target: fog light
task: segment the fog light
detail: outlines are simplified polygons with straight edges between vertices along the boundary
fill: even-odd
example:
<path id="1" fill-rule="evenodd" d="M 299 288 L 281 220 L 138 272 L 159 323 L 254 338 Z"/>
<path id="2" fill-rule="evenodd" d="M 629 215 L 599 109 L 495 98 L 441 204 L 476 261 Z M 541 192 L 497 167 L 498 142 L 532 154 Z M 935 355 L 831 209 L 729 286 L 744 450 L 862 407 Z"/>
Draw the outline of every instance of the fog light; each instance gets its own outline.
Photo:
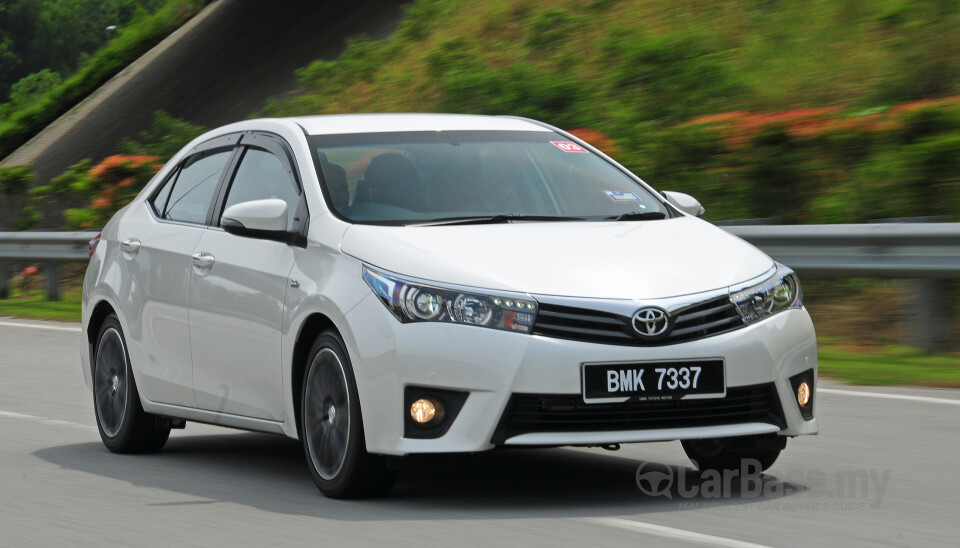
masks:
<path id="1" fill-rule="evenodd" d="M 809 384 L 805 381 L 802 381 L 798 387 L 797 392 L 797 400 L 800 407 L 804 407 L 810 402 L 811 392 Z"/>
<path id="2" fill-rule="evenodd" d="M 429 399 L 421 398 L 412 403 L 410 411 L 412 419 L 419 424 L 426 424 L 432 422 L 437 415 L 442 415 L 442 408 L 439 403 Z"/>

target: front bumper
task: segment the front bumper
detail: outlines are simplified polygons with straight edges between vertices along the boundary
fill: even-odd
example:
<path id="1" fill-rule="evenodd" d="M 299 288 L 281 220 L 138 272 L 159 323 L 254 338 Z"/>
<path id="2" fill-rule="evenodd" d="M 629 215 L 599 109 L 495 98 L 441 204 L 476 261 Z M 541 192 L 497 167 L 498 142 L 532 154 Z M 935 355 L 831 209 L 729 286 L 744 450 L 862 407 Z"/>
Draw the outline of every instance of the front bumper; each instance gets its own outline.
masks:
<path id="1" fill-rule="evenodd" d="M 398 455 L 413 453 L 470 452 L 486 450 L 498 445 L 586 445 L 733 436 L 774 432 L 786 436 L 818 433 L 816 419 L 804 420 L 794 398 L 789 377 L 811 369 L 816 377 L 817 354 L 814 328 L 806 309 L 788 310 L 738 330 L 690 342 L 656 347 L 633 347 L 581 342 L 450 324 L 398 322 L 372 294 L 345 316 L 350 328 L 347 341 L 358 386 L 367 447 L 369 452 Z M 722 358 L 726 361 L 726 383 L 729 388 L 770 384 L 783 412 L 781 421 L 748 421 L 731 424 L 686 424 L 679 428 L 612 429 L 615 425 L 592 431 L 560 432 L 528 432 L 493 441 L 512 394 L 580 395 L 582 362 L 651 361 Z M 405 405 L 403 399 L 406 385 L 469 392 L 468 398 L 445 434 L 435 439 L 404 438 Z"/>

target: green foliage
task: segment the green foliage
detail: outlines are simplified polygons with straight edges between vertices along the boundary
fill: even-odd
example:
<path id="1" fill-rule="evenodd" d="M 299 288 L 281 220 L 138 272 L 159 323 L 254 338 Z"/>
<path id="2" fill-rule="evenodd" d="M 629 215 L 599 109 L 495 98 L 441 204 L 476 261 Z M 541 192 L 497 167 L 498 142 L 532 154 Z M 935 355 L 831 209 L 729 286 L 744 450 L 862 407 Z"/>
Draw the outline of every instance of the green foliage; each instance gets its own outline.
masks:
<path id="1" fill-rule="evenodd" d="M 106 223 L 102 222 L 98 222 L 99 216 L 97 212 L 90 208 L 69 208 L 64 211 L 64 218 L 67 224 L 66 227 L 71 230 L 75 230 L 88 229 L 92 227 L 101 227 Z"/>
<path id="2" fill-rule="evenodd" d="M 815 172 L 805 165 L 810 156 L 804 148 L 803 141 L 794 137 L 783 127 L 772 126 L 759 133 L 744 153 L 747 166 L 744 174 L 749 190 L 747 194 L 751 217 L 774 217 L 782 219 L 789 224 L 797 223 L 806 220 L 807 206 L 811 198 L 819 192 Z"/>
<path id="3" fill-rule="evenodd" d="M 615 4 L 622 0 L 591 0 L 587 5 L 588 9 L 595 11 L 603 11 L 608 9 Z"/>
<path id="4" fill-rule="evenodd" d="M 15 230 L 22 231 L 33 229 L 39 224 L 42 219 L 42 216 L 33 205 L 27 205 L 22 210 L 20 218 L 18 218 L 14 225 Z"/>
<path id="5" fill-rule="evenodd" d="M 583 18 L 567 10 L 557 8 L 553 8 L 542 12 L 537 12 L 529 16 L 527 45 L 531 50 L 541 53 L 557 50 L 569 39 L 569 35 L 574 32 L 577 27 L 583 24 Z"/>
<path id="6" fill-rule="evenodd" d="M 338 59 L 334 61 L 317 60 L 306 67 L 297 71 L 297 78 L 299 83 L 304 86 L 322 87 L 331 91 L 339 90 L 354 82 L 361 81 L 369 82 L 389 53 L 382 45 L 363 36 L 357 36 L 348 39 L 345 49 Z"/>
<path id="7" fill-rule="evenodd" d="M 156 111 L 154 116 L 151 127 L 147 130 L 140 133 L 137 138 L 124 140 L 121 144 L 122 153 L 130 155 L 143 154 L 156 156 L 165 162 L 178 152 L 186 144 L 206 131 L 205 127 L 193 124 L 173 117 L 162 111 Z"/>
<path id="8" fill-rule="evenodd" d="M 53 179 L 50 185 L 35 187 L 29 192 L 32 204 L 38 204 L 52 198 L 66 199 L 73 203 L 88 202 L 88 207 L 69 208 L 64 211 L 67 229 L 74 230 L 86 229 L 104 226 L 113 215 L 132 200 L 157 172 L 162 166 L 157 156 L 139 155 L 115 155 L 105 159 L 100 163 L 91 167 L 92 161 L 87 159 L 72 166 L 63 174 Z"/>
<path id="9" fill-rule="evenodd" d="M 679 120 L 725 108 L 732 98 L 740 96 L 748 91 L 723 59 L 723 52 L 706 46 L 696 36 L 680 35 L 653 37 L 642 35 L 627 36 L 620 34 L 606 43 L 604 49 L 612 65 L 611 76 L 614 92 L 638 98 L 635 108 L 640 109 L 646 118 Z"/>
<path id="10" fill-rule="evenodd" d="M 92 159 L 85 159 L 73 165 L 64 173 L 52 179 L 51 185 L 43 187 L 35 187 L 31 192 L 36 199 L 43 199 L 43 192 L 50 192 L 56 195 L 81 194 L 86 194 L 91 185 L 89 172 L 92 164 Z"/>
<path id="11" fill-rule="evenodd" d="M 956 216 L 960 208 L 960 132 L 955 132 L 927 137 L 905 146 L 899 152 L 899 168 L 900 180 L 905 186 L 910 195 L 911 210 L 918 215 Z"/>
<path id="12" fill-rule="evenodd" d="M 25 193 L 36 176 L 30 164 L 22 166 L 0 167 L 0 190 L 8 196 Z"/>
<path id="13" fill-rule="evenodd" d="M 883 45 L 896 53 L 898 71 L 889 73 L 874 94 L 878 101 L 894 102 L 955 92 L 960 84 L 960 34 L 956 31 L 960 24 L 960 3 L 953 0 L 903 0 L 877 18 L 886 28 L 886 35 Z"/>
<path id="14" fill-rule="evenodd" d="M 0 101 L 5 97 L 10 85 L 28 75 L 46 69 L 68 74 L 77 68 L 78 62 L 83 55 L 91 53 L 104 45 L 107 39 L 105 28 L 109 25 L 123 26 L 145 11 L 155 11 L 164 0 L 6 0 L 0 14 L 0 37 L 5 46 L 0 46 Z M 10 58 L 8 62 L 2 61 L 5 54 Z"/>
<path id="15" fill-rule="evenodd" d="M 69 192 L 80 198 L 90 200 L 88 208 L 67 209 L 64 214 L 69 229 L 83 229 L 104 226 L 115 213 L 134 199 L 139 192 L 162 167 L 158 157 L 143 155 L 115 155 L 105 159 L 85 172 L 82 165 L 73 166 L 63 177 L 54 180 L 54 185 L 61 188 L 69 188 Z"/>
<path id="16" fill-rule="evenodd" d="M 579 90 L 575 79 L 567 73 L 547 70 L 527 62 L 521 61 L 502 67 L 494 67 L 478 62 L 464 66 L 457 66 L 444 72 L 439 78 L 440 95 L 439 110 L 450 112 L 499 115 L 504 114 L 523 116 L 546 120 L 568 127 L 579 126 L 574 102 Z"/>
<path id="17" fill-rule="evenodd" d="M 204 4 L 206 0 L 166 0 L 161 8 L 151 15 L 141 14 L 127 26 L 119 29 L 110 43 L 90 57 L 84 65 L 63 82 L 39 97 L 8 114 L 0 123 L 0 157 L 6 156 L 45 126 L 67 111 L 114 75 L 152 47 L 168 34 L 184 23 Z"/>
<path id="18" fill-rule="evenodd" d="M 400 35 L 412 41 L 421 41 L 429 35 L 432 29 L 433 25 L 451 2 L 443 0 L 417 0 L 404 8 L 405 17 L 399 28 Z"/>
<path id="19" fill-rule="evenodd" d="M 40 71 L 29 75 L 20 80 L 11 87 L 10 94 L 10 102 L 15 107 L 22 106 L 35 100 L 60 84 L 62 80 L 59 73 L 50 71 L 49 69 L 44 69 Z"/>

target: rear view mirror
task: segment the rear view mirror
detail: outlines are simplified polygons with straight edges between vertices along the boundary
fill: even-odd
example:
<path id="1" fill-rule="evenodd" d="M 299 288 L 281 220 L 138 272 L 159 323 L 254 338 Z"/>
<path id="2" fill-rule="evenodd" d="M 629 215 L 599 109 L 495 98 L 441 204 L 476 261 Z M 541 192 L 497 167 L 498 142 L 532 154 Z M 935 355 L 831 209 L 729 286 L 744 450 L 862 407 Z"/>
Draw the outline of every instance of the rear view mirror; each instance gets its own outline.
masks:
<path id="1" fill-rule="evenodd" d="M 698 200 L 687 194 L 671 191 L 662 191 L 661 193 L 668 202 L 685 213 L 696 217 L 700 217 L 704 214 L 705 210 Z"/>
<path id="2" fill-rule="evenodd" d="M 287 230 L 288 218 L 288 210 L 287 203 L 280 199 L 263 199 L 236 204 L 227 208 L 224 212 L 221 219 L 221 227 L 228 233 L 240 236 L 274 240 L 285 242 L 290 242 L 293 235 Z"/>

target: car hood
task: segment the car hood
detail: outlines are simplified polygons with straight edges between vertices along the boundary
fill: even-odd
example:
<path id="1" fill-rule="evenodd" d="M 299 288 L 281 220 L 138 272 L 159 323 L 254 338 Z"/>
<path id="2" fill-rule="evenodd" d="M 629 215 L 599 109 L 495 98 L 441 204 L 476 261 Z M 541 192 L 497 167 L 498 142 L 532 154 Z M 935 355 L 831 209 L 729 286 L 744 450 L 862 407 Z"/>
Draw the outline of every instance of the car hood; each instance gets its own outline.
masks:
<path id="1" fill-rule="evenodd" d="M 773 260 L 751 245 L 704 221 L 690 217 L 653 221 L 595 222 L 518 222 L 509 224 L 405 227 L 395 226 L 351 225 L 341 240 L 341 251 L 369 264 L 398 274 L 444 283 L 535 294 L 593 298 L 632 299 L 653 299 L 690 294 L 722 288 L 760 276 L 772 267 Z"/>

